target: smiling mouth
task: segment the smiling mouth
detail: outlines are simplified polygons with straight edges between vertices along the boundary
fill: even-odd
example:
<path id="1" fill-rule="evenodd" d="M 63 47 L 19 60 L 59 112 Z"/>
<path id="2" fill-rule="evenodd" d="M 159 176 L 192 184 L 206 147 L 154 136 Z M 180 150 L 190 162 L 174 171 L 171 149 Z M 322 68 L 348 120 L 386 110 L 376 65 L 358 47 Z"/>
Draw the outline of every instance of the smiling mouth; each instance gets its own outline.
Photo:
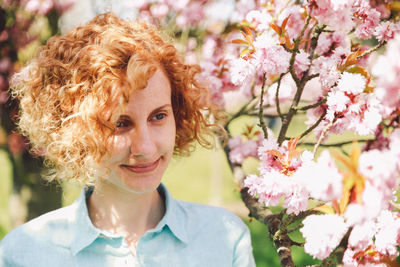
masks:
<path id="1" fill-rule="evenodd" d="M 135 173 L 145 173 L 150 172 L 157 168 L 158 164 L 159 164 L 160 158 L 159 159 L 152 163 L 146 164 L 141 164 L 130 166 L 132 165 L 121 165 L 121 167 Z"/>

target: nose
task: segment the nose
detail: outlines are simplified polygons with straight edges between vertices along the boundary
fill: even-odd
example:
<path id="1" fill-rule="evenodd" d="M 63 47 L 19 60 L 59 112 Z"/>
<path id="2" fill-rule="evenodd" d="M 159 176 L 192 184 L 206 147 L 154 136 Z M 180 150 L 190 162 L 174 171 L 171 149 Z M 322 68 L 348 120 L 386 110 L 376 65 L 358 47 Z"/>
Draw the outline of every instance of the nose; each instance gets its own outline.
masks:
<path id="1" fill-rule="evenodd" d="M 151 158 L 156 152 L 156 146 L 155 139 L 154 137 L 146 126 L 142 126 L 138 127 L 134 127 L 131 131 L 130 134 L 131 143 L 130 148 L 131 155 L 137 158 Z"/>

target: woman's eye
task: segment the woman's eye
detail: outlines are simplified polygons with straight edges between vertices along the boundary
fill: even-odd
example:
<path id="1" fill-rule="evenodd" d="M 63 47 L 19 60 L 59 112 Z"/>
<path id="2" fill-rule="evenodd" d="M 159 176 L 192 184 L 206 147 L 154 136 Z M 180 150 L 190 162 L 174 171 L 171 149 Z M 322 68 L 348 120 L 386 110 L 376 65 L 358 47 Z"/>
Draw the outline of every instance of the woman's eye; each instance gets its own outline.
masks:
<path id="1" fill-rule="evenodd" d="M 153 118 L 153 120 L 160 121 L 164 119 L 167 115 L 164 113 L 160 113 L 156 114 Z"/>
<path id="2" fill-rule="evenodd" d="M 129 126 L 129 122 L 124 120 L 121 120 L 116 123 L 116 128 L 121 128 Z"/>

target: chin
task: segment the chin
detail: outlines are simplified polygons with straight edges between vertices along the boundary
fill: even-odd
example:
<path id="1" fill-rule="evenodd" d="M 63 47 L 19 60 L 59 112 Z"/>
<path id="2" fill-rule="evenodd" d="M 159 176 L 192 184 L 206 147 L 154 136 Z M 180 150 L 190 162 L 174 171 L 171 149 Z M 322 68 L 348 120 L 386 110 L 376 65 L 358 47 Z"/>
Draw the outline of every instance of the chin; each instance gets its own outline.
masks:
<path id="1" fill-rule="evenodd" d="M 143 194 L 150 193 L 156 190 L 160 184 L 162 182 L 160 181 L 157 183 L 147 183 L 143 184 L 133 183 L 135 184 L 129 183 L 130 182 L 124 184 L 124 189 L 129 192 L 137 194 Z"/>

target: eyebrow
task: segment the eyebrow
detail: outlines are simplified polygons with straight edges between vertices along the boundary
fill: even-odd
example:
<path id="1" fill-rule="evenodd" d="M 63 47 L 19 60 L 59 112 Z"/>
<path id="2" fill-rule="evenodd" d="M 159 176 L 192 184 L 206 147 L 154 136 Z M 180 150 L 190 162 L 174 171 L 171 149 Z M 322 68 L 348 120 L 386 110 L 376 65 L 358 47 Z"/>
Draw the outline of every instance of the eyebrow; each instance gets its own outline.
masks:
<path id="1" fill-rule="evenodd" d="M 161 106 L 160 106 L 156 108 L 152 111 L 151 112 L 150 114 L 153 114 L 168 107 L 171 107 L 172 109 L 172 104 L 166 104 Z M 120 118 L 129 117 L 127 114 L 122 114 L 121 113 Z"/>
<path id="2" fill-rule="evenodd" d="M 167 107 L 171 107 L 172 109 L 172 104 L 167 104 L 163 105 L 159 107 L 154 109 L 153 112 L 161 110 Z"/>

